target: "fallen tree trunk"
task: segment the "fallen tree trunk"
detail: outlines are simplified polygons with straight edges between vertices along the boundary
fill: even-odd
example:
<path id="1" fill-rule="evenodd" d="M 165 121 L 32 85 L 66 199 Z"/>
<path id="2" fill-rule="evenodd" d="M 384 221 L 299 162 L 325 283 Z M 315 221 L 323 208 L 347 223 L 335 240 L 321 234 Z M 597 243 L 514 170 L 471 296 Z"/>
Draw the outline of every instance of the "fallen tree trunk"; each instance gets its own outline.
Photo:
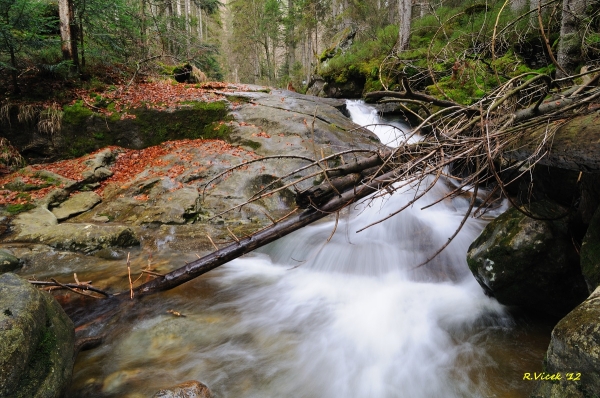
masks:
<path id="1" fill-rule="evenodd" d="M 290 217 L 250 236 L 201 258 L 162 276 L 156 278 L 133 289 L 134 297 L 138 297 L 171 289 L 191 280 L 218 267 L 219 266 L 254 250 L 278 239 L 307 225 L 336 212 L 353 203 L 387 186 L 396 176 L 396 171 L 391 171 L 357 187 L 331 199 L 321 207 L 317 209 L 312 208 L 301 213 Z M 130 292 L 123 292 L 122 295 L 127 296 Z"/>

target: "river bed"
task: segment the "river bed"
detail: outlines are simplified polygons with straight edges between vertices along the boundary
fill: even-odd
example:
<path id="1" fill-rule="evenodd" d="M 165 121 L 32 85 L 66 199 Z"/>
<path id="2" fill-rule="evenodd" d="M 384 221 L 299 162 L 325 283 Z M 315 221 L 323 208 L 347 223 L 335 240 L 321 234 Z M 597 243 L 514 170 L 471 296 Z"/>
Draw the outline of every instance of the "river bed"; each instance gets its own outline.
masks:
<path id="1" fill-rule="evenodd" d="M 356 230 L 381 219 L 414 197 L 419 187 L 406 187 L 387 197 L 359 204 L 342 213 L 334 235 L 334 220 L 326 220 L 307 227 L 171 291 L 140 300 L 114 323 L 103 346 L 79 353 L 69 397 L 149 397 L 159 389 L 192 379 L 205 382 L 218 397 L 390 398 L 395 397 L 528 397 L 534 382 L 523 380 L 524 373 L 540 372 L 552 325 L 538 321 L 514 316 L 493 299 L 486 296 L 469 271 L 465 259 L 467 248 L 485 225 L 485 221 L 471 218 L 446 250 L 428 265 L 416 267 L 446 242 L 460 222 L 469 202 L 466 198 L 448 199 L 424 211 L 419 208 L 447 194 L 451 181 L 441 181 L 416 204 L 395 217 L 356 234 Z M 86 277 L 123 288 L 124 253 L 116 253 L 115 259 L 91 261 L 86 266 Z M 147 261 L 171 267 L 196 258 L 195 254 L 174 251 L 168 238 L 158 243 L 154 256 L 135 250 L 130 255 L 137 267 Z M 381 122 L 373 109 L 357 101 L 347 104 L 354 120 L 361 125 Z M 389 127 L 375 133 L 392 146 L 401 144 L 403 135 Z"/>

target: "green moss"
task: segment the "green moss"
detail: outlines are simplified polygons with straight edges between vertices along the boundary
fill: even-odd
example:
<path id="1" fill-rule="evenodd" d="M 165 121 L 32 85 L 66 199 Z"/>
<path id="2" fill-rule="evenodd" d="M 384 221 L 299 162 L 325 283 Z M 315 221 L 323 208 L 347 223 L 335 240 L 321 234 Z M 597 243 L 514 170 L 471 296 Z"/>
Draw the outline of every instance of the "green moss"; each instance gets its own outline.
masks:
<path id="1" fill-rule="evenodd" d="M 255 151 L 261 147 L 262 146 L 259 142 L 248 140 L 241 140 L 239 143 L 240 145 L 252 148 Z"/>
<path id="2" fill-rule="evenodd" d="M 27 204 L 10 204 L 6 206 L 6 210 L 9 214 L 14 215 L 33 209 L 35 207 L 34 205 L 30 203 L 25 203 Z"/>
<path id="3" fill-rule="evenodd" d="M 223 101 L 207 102 L 193 101 L 182 103 L 183 107 L 174 112 L 170 112 L 142 109 L 130 111 L 137 116 L 133 121 L 144 138 L 145 146 L 157 145 L 165 141 L 178 139 L 217 138 L 229 139 L 231 128 L 226 122 L 233 119 L 228 113 L 229 109 L 227 102 Z"/>
<path id="4" fill-rule="evenodd" d="M 68 105 L 63 108 L 63 118 L 62 120 L 63 124 L 67 124 L 71 125 L 78 126 L 84 123 L 89 117 L 93 115 L 93 112 L 84 106 L 83 101 L 78 101 L 72 105 Z"/>

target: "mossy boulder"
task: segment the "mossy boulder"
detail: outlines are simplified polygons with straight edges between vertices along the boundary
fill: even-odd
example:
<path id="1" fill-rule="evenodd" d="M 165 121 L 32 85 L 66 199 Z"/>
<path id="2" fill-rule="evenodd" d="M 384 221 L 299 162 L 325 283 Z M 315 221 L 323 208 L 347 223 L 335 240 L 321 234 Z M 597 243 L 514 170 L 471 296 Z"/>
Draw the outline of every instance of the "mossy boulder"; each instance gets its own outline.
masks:
<path id="1" fill-rule="evenodd" d="M 552 202 L 545 201 L 532 204 L 528 210 L 541 219 L 529 218 L 515 208 L 511 208 L 489 224 L 470 247 L 467 256 L 467 261 L 470 269 L 479 283 L 489 295 L 493 296 L 502 304 L 520 307 L 535 313 L 543 313 L 558 317 L 563 316 L 584 300 L 588 293 L 579 266 L 578 256 L 572 244 L 565 217 L 556 219 L 564 214 L 565 210 Z"/>
<path id="2" fill-rule="evenodd" d="M 39 291 L 14 274 L 7 273 L 0 276 L 0 396 L 18 398 L 47 398 L 63 396 L 71 377 L 73 365 L 74 330 L 73 324 L 58 303 L 47 293 Z"/>
<path id="3" fill-rule="evenodd" d="M 566 316 L 557 324 L 552 332 L 551 339 L 544 364 L 544 371 L 550 375 L 560 374 L 560 380 L 549 381 L 540 381 L 533 392 L 532 397 L 557 398 L 569 397 L 574 398 L 588 398 L 600 396 L 600 338 L 600 288 L 597 288 L 589 298 Z"/>
<path id="4" fill-rule="evenodd" d="M 600 284 L 600 208 L 594 214 L 583 241 L 580 253 L 581 257 L 581 269 L 589 290 L 590 292 L 595 290 Z"/>

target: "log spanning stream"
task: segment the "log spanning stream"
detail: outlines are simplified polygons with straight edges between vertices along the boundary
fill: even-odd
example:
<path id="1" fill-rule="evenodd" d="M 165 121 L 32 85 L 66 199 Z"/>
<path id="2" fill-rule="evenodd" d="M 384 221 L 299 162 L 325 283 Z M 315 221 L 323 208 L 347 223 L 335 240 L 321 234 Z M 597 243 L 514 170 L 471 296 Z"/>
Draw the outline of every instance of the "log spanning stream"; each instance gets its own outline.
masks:
<path id="1" fill-rule="evenodd" d="M 548 338 L 548 328 L 527 320 L 513 318 L 496 300 L 486 297 L 466 266 L 466 250 L 486 223 L 472 218 L 445 251 L 429 265 L 414 268 L 445 243 L 459 224 L 470 199 L 448 200 L 425 210 L 419 209 L 444 195 L 452 181 L 441 181 L 414 206 L 389 220 L 359 233 L 354 232 L 401 207 L 416 192 L 412 188 L 344 211 L 332 239 L 326 243 L 334 227 L 331 220 L 308 226 L 261 249 L 258 253 L 238 259 L 172 291 L 145 298 L 136 310 L 144 314 L 141 320 L 119 324 L 107 345 L 79 354 L 70 396 L 127 397 L 149 397 L 160 388 L 192 379 L 208 384 L 217 397 L 389 398 L 394 397 L 527 397 L 534 383 L 523 379 L 524 372 L 540 372 Z M 372 108 L 359 102 L 349 102 L 348 107 L 354 121 L 362 125 L 381 122 Z M 396 130 L 388 127 L 374 132 L 393 146 Z M 187 316 L 177 318 L 166 312 L 171 308 Z"/>

